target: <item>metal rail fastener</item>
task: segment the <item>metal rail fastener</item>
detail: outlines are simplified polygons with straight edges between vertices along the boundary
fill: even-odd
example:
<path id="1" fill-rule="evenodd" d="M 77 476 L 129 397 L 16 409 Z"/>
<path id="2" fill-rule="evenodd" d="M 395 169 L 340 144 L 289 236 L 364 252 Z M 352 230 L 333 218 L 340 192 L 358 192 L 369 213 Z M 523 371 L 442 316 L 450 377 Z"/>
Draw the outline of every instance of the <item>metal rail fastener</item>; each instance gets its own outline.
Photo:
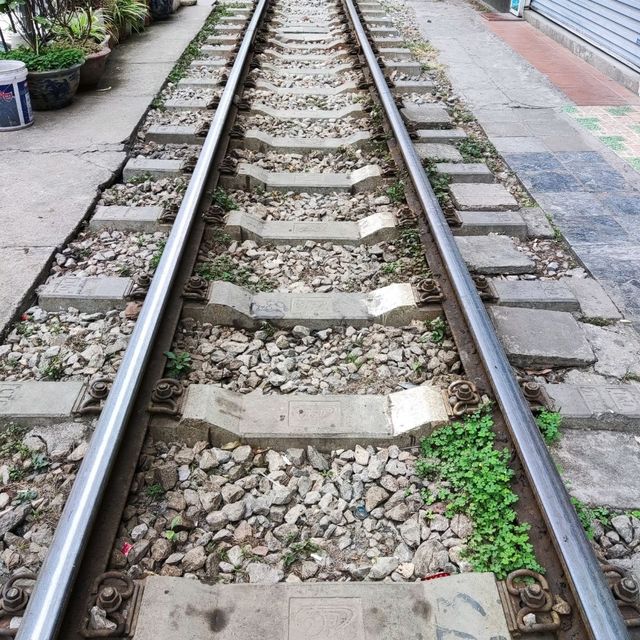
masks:
<path id="1" fill-rule="evenodd" d="M 595 640 L 627 640 L 629 636 L 617 605 L 610 591 L 570 500 L 569 496 L 543 440 L 482 302 L 413 145 L 355 8 L 352 0 L 344 0 L 384 109 L 434 238 L 440 252 L 481 358 L 490 377 L 496 398 L 505 419 L 567 575 L 571 583 L 586 629 Z"/>
<path id="2" fill-rule="evenodd" d="M 254 39 L 255 33 L 269 0 L 258 0 L 254 12 L 231 70 L 190 181 L 123 359 L 59 521 L 45 561 L 42 566 L 26 612 L 17 634 L 17 640 L 53 640 L 61 623 L 72 586 L 113 465 L 144 373 L 183 252 L 212 168 L 212 162 L 223 136 L 226 120 Z"/>

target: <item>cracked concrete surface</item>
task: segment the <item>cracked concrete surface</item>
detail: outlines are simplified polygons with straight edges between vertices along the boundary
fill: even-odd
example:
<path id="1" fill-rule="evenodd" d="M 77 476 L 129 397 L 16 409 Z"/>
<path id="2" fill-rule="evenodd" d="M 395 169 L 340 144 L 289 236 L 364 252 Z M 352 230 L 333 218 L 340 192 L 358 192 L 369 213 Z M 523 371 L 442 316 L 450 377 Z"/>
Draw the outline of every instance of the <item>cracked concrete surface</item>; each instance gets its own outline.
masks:
<path id="1" fill-rule="evenodd" d="M 168 21 L 156 23 L 144 32 L 117 47 L 110 58 L 107 71 L 97 91 L 78 95 L 71 107 L 53 112 L 35 112 L 35 125 L 22 131 L 2 133 L 2 169 L 0 177 L 0 335 L 4 333 L 15 314 L 29 303 L 35 289 L 45 275 L 55 253 L 76 231 L 91 210 L 100 188 L 118 176 L 126 159 L 127 144 L 151 102 L 184 49 L 197 33 L 211 10 L 212 0 L 199 0 L 199 5 L 183 8 Z"/>

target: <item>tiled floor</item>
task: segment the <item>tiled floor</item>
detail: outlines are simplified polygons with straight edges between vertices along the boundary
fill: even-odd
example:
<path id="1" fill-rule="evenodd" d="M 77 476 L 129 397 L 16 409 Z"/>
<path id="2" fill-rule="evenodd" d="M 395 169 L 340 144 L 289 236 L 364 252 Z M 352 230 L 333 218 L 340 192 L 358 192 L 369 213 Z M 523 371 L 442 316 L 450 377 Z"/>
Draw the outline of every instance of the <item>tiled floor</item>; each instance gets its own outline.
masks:
<path id="1" fill-rule="evenodd" d="M 510 45 L 510 47 L 546 76 L 577 105 L 586 106 L 592 105 L 603 106 L 630 105 L 640 105 L 640 98 L 573 54 L 568 50 L 524 21 L 487 21 L 488 28 Z"/>
<path id="2" fill-rule="evenodd" d="M 625 105 L 612 107 L 596 106 L 569 106 L 565 108 L 565 112 L 575 119 L 578 123 L 599 139 L 621 157 L 631 164 L 636 170 L 640 171 L 640 106 Z"/>

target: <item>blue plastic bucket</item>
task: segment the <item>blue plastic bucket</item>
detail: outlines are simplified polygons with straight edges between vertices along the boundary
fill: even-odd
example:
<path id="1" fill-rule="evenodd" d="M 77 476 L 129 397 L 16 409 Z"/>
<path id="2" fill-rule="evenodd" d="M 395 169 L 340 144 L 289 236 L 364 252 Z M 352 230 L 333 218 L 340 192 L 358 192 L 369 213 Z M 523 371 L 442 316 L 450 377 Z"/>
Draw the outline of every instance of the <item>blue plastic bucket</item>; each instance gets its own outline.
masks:
<path id="1" fill-rule="evenodd" d="M 30 97 L 27 82 L 27 68 L 23 62 L 10 60 L 0 60 L 0 132 L 20 129 L 30 126 L 33 122 L 33 118 Z"/>

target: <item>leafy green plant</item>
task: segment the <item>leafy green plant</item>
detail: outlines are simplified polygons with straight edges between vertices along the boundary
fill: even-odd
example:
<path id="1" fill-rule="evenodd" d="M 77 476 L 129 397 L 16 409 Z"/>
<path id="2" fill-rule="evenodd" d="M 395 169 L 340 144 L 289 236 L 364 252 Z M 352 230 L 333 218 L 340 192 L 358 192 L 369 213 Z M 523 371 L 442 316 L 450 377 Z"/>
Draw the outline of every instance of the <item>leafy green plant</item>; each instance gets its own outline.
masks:
<path id="1" fill-rule="evenodd" d="M 90 6 L 85 6 L 62 16 L 53 27 L 52 32 L 57 40 L 71 46 L 77 46 L 90 53 L 99 50 L 102 44 L 107 37 L 107 29 L 102 9 L 94 9 Z"/>
<path id="2" fill-rule="evenodd" d="M 31 489 L 22 490 L 18 491 L 15 499 L 17 504 L 23 504 L 31 501 L 37 498 L 38 494 L 35 490 Z"/>
<path id="3" fill-rule="evenodd" d="M 159 500 L 163 497 L 165 493 L 164 489 L 161 484 L 157 483 L 148 486 L 145 491 L 147 496 L 153 500 Z"/>
<path id="4" fill-rule="evenodd" d="M 227 194 L 225 190 L 219 187 L 220 188 L 216 188 L 212 194 L 211 200 L 212 204 L 216 205 L 220 207 L 225 211 L 230 211 L 237 207 L 236 202 Z"/>
<path id="5" fill-rule="evenodd" d="M 273 289 L 273 283 L 265 279 L 259 279 L 256 283 L 255 274 L 250 270 L 240 266 L 233 261 L 229 255 L 223 254 L 217 256 L 209 262 L 199 265 L 196 269 L 196 274 L 207 280 L 219 280 L 232 283 L 256 291 L 264 291 Z"/>
<path id="6" fill-rule="evenodd" d="M 136 32 L 141 31 L 144 27 L 145 20 L 148 14 L 148 8 L 146 3 L 142 0 L 108 0 L 104 5 L 104 16 L 106 27 L 116 42 L 130 29 Z"/>
<path id="7" fill-rule="evenodd" d="M 421 442 L 421 456 L 416 465 L 416 472 L 439 482 L 440 487 L 435 495 L 422 494 L 429 504 L 437 500 L 446 503 L 445 516 L 450 517 L 457 513 L 465 513 L 473 521 L 473 532 L 467 542 L 467 558 L 476 572 L 491 571 L 501 580 L 512 570 L 524 568 L 545 572 L 537 561 L 528 534 L 529 524 L 518 522 L 513 506 L 519 500 L 510 487 L 514 472 L 509 468 L 510 453 L 507 449 L 499 450 L 495 448 L 495 436 L 493 432 L 493 420 L 489 411 L 478 411 L 461 422 L 455 422 L 440 429 Z"/>
<path id="8" fill-rule="evenodd" d="M 478 162 L 483 161 L 486 157 L 496 156 L 496 151 L 492 144 L 487 140 L 470 133 L 468 137 L 460 141 L 457 146 L 465 162 Z"/>
<path id="9" fill-rule="evenodd" d="M 593 526 L 593 521 L 598 521 L 605 526 L 609 523 L 611 515 L 607 508 L 601 507 L 591 507 L 574 497 L 571 497 L 571 503 L 572 503 L 588 539 L 593 540 L 595 533 Z"/>
<path id="10" fill-rule="evenodd" d="M 400 180 L 393 184 L 388 187 L 385 191 L 385 193 L 389 198 L 392 202 L 397 204 L 405 201 L 405 184 Z"/>
<path id="11" fill-rule="evenodd" d="M 538 414 L 536 417 L 536 422 L 541 433 L 547 445 L 550 445 L 556 442 L 560 436 L 559 430 L 562 423 L 562 416 L 557 412 L 548 411 L 543 409 Z"/>
<path id="12" fill-rule="evenodd" d="M 35 453 L 31 455 L 32 468 L 37 472 L 43 471 L 50 466 L 50 462 L 48 458 L 42 453 Z"/>
<path id="13" fill-rule="evenodd" d="M 285 567 L 289 567 L 299 560 L 305 559 L 312 553 L 319 549 L 318 545 L 309 540 L 303 540 L 305 541 L 295 542 L 290 545 L 283 557 Z"/>
<path id="14" fill-rule="evenodd" d="M 192 360 L 190 354 L 183 352 L 176 353 L 171 351 L 168 351 L 163 354 L 167 357 L 167 373 L 170 377 L 177 378 L 183 377 L 191 371 Z"/>
<path id="15" fill-rule="evenodd" d="M 440 316 L 430 322 L 431 336 L 430 334 L 431 342 L 436 344 L 440 344 L 443 342 L 446 335 L 447 326 L 443 318 Z"/>
<path id="16" fill-rule="evenodd" d="M 158 247 L 152 256 L 149 261 L 149 268 L 154 271 L 158 266 L 162 257 L 163 252 L 166 245 L 166 240 L 164 239 L 158 242 Z"/>
<path id="17" fill-rule="evenodd" d="M 24 478 L 25 472 L 22 467 L 12 466 L 9 471 L 9 480 L 16 482 L 21 480 Z"/>
<path id="18" fill-rule="evenodd" d="M 42 370 L 42 374 L 46 379 L 53 380 L 59 380 L 63 377 L 64 373 L 64 366 L 60 357 L 61 356 L 54 356 L 50 358 L 48 363 Z"/>
<path id="19" fill-rule="evenodd" d="M 397 261 L 388 262 L 383 264 L 381 268 L 381 272 L 385 274 L 389 274 L 396 273 L 400 268 L 400 263 Z"/>
<path id="20" fill-rule="evenodd" d="M 41 49 L 37 52 L 25 47 L 19 47 L 6 52 L 0 53 L 0 60 L 18 60 L 25 63 L 29 71 L 49 71 L 68 68 L 81 63 L 84 61 L 85 55 L 82 49 L 76 47 L 72 47 L 56 45 L 52 45 Z"/>
<path id="21" fill-rule="evenodd" d="M 176 539 L 177 533 L 175 529 L 182 521 L 181 517 L 178 515 L 172 519 L 169 530 L 166 530 L 163 534 L 164 537 L 170 541 L 174 541 Z"/>

